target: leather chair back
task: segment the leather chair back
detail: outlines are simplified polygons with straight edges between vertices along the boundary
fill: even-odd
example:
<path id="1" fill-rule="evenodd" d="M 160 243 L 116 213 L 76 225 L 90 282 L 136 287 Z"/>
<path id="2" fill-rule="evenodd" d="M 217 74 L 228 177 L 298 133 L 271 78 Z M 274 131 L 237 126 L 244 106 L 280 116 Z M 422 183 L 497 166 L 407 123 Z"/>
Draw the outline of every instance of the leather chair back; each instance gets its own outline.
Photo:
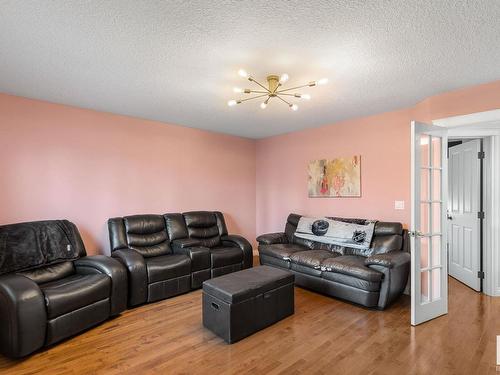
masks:
<path id="1" fill-rule="evenodd" d="M 227 229 L 222 215 L 220 212 L 200 211 L 189 212 L 183 213 L 184 220 L 186 225 L 188 235 L 190 238 L 198 240 L 201 246 L 212 248 L 221 245 L 221 236 L 227 234 Z"/>
<path id="2" fill-rule="evenodd" d="M 16 273 L 24 276 L 39 284 L 57 280 L 66 277 L 75 273 L 74 260 L 86 256 L 85 248 L 79 232 L 75 224 L 67 220 L 46 220 L 5 225 L 0 227 L 0 260 L 4 273 Z"/>
<path id="3" fill-rule="evenodd" d="M 170 254 L 172 252 L 164 218 L 162 215 L 133 215 L 120 218 L 115 218 L 109 219 L 108 224 L 111 247 L 111 251 L 126 248 L 132 248 L 146 258 Z"/>

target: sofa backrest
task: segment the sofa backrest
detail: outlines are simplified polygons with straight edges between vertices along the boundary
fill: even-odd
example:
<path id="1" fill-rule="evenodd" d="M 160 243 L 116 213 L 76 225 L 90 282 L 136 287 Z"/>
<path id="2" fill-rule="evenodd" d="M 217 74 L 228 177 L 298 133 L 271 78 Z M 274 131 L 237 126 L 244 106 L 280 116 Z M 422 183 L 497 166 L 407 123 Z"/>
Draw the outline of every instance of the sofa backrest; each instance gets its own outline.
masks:
<path id="1" fill-rule="evenodd" d="M 187 238 L 189 237 L 188 230 L 185 222 L 184 217 L 181 213 L 169 213 L 164 215 L 165 220 L 168 234 L 171 241 Z"/>
<path id="2" fill-rule="evenodd" d="M 188 237 L 199 241 L 200 245 L 211 248 L 221 245 L 221 236 L 227 235 L 227 228 L 222 213 L 217 211 L 214 212 L 210 211 L 193 211 L 189 212 L 182 213 L 186 227 Z"/>
<path id="3" fill-rule="evenodd" d="M 162 215 L 157 215 L 147 214 L 145 215 L 135 215 L 109 219 L 108 223 L 111 251 L 127 248 L 133 249 L 140 253 L 143 257 L 152 257 L 166 255 L 172 252 L 164 218 Z"/>
<path id="4" fill-rule="evenodd" d="M 356 249 L 335 245 L 321 243 L 296 237 L 294 234 L 296 230 L 299 221 L 302 216 L 293 213 L 288 216 L 285 228 L 285 232 L 290 243 L 295 243 L 313 249 L 327 249 L 345 255 L 356 255 L 367 256 L 395 251 L 404 251 L 407 243 L 405 239 L 406 233 L 403 228 L 401 223 L 376 221 L 374 232 L 370 248 L 365 250 L 361 249 Z M 333 217 L 327 217 L 330 219 L 346 222 L 360 224 L 364 224 L 368 221 L 366 219 Z"/>
<path id="5" fill-rule="evenodd" d="M 38 283 L 42 283 L 58 279 L 74 273 L 73 261 L 87 254 L 79 232 L 75 224 L 67 220 L 46 220 L 5 225 L 0 227 L 0 274 L 16 272 L 29 278 Z"/>

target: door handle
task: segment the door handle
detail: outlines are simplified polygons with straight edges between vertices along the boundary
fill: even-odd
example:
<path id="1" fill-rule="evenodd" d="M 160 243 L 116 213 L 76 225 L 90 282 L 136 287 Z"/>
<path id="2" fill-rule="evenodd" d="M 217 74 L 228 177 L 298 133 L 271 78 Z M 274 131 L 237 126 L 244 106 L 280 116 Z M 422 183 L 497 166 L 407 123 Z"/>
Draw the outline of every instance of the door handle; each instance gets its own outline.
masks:
<path id="1" fill-rule="evenodd" d="M 453 220 L 453 217 L 449 214 L 447 214 L 447 219 L 449 220 Z"/>
<path id="2" fill-rule="evenodd" d="M 415 237 L 423 237 L 424 235 L 425 234 L 419 231 L 410 231 L 409 234 L 410 236 Z"/>

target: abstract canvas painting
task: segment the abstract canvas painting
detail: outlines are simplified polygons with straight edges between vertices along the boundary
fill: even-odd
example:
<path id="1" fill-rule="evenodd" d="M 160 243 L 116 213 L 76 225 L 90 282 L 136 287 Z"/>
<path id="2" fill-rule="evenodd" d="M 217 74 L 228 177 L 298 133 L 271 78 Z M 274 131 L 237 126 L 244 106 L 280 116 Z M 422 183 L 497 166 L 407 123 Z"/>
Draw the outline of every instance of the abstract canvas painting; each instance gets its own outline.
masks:
<path id="1" fill-rule="evenodd" d="M 308 189 L 309 197 L 361 197 L 361 157 L 358 155 L 348 158 L 338 158 L 329 160 L 325 159 L 310 161 L 308 168 Z"/>

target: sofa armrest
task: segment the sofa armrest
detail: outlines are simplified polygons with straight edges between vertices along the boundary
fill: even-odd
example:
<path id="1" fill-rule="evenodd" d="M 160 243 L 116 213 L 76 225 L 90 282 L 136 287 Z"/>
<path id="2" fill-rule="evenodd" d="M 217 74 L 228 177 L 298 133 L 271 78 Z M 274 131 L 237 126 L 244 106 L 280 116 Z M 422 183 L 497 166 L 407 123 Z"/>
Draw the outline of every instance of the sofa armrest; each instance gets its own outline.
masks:
<path id="1" fill-rule="evenodd" d="M 242 268 L 244 269 L 253 267 L 253 252 L 251 244 L 243 237 L 239 235 L 225 235 L 221 237 L 222 242 L 231 245 L 239 247 L 243 252 L 243 263 Z"/>
<path id="2" fill-rule="evenodd" d="M 126 310 L 127 304 L 128 284 L 127 271 L 123 265 L 117 260 L 107 256 L 99 255 L 82 257 L 74 262 L 77 273 L 89 274 L 90 273 L 99 273 L 104 274 L 111 278 L 112 286 L 110 300 L 110 315 L 112 316 L 117 315 Z"/>
<path id="3" fill-rule="evenodd" d="M 369 266 L 373 265 L 382 266 L 388 268 L 395 268 L 410 262 L 411 257 L 409 253 L 404 252 L 400 251 L 394 251 L 387 253 L 374 255 L 369 257 L 365 259 L 365 265 Z"/>
<path id="4" fill-rule="evenodd" d="M 15 358 L 25 356 L 35 351 L 44 345 L 47 319 L 44 295 L 36 283 L 30 279 L 24 276 L 16 274 L 7 274 L 0 277 L 0 352 L 8 357 Z"/>
<path id="5" fill-rule="evenodd" d="M 375 255 L 367 258 L 365 261 L 365 265 L 384 274 L 381 284 L 378 305 L 378 309 L 383 309 L 396 299 L 403 293 L 407 283 L 410 270 L 410 264 L 411 258 L 410 254 L 402 251 L 396 251 L 387 253 Z"/>
<path id="6" fill-rule="evenodd" d="M 148 293 L 148 280 L 146 264 L 142 255 L 136 251 L 130 248 L 124 248 L 122 249 L 114 250 L 111 256 L 121 262 L 127 270 L 128 276 L 128 305 L 133 306 L 145 303 L 147 301 Z"/>
<path id="7" fill-rule="evenodd" d="M 288 242 L 288 238 L 285 233 L 281 232 L 276 232 L 278 233 L 270 233 L 261 235 L 256 238 L 257 242 L 261 245 L 283 244 L 289 243 Z"/>
<path id="8" fill-rule="evenodd" d="M 173 252 L 175 254 L 180 254 L 187 255 L 191 260 L 191 271 L 198 271 L 208 269 L 210 269 L 211 265 L 211 260 L 210 249 L 206 247 L 201 246 L 187 247 L 176 246 L 172 246 Z M 200 242 L 195 240 L 197 244 Z"/>
<path id="9" fill-rule="evenodd" d="M 172 241 L 172 248 L 175 249 L 180 249 L 193 247 L 197 247 L 201 246 L 200 241 L 195 239 L 189 238 L 183 238 L 181 239 L 177 239 Z"/>

